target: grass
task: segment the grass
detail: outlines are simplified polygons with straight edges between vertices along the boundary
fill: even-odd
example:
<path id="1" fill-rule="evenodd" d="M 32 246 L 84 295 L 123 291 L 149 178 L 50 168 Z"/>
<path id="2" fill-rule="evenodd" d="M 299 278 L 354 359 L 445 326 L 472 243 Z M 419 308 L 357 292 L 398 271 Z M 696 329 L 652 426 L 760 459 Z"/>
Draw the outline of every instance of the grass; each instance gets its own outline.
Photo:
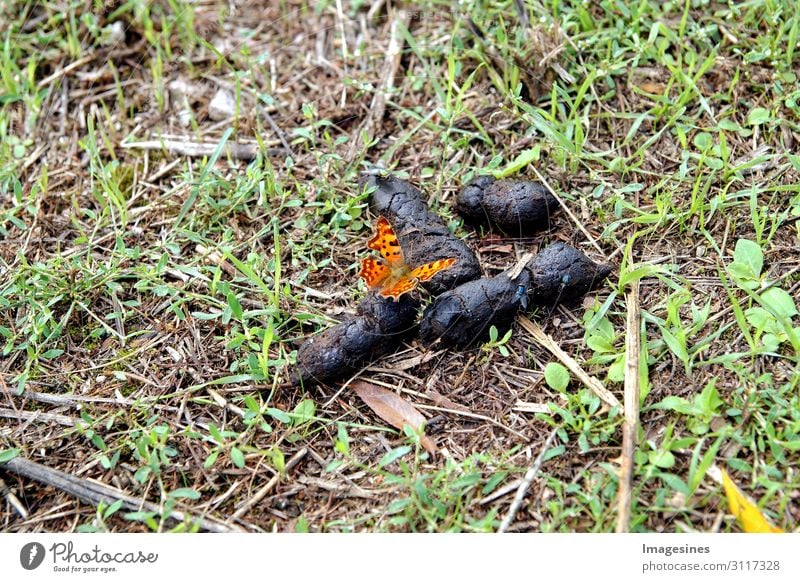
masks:
<path id="1" fill-rule="evenodd" d="M 531 2 L 523 16 L 511 2 L 421 3 L 400 33 L 404 52 L 383 120 L 349 157 L 383 73 L 393 14 L 358 4 L 281 2 L 269 8 L 176 2 L 124 3 L 101 9 L 86 1 L 12 1 L 0 7 L 0 381 L 4 387 L 0 458 L 21 455 L 162 505 L 162 514 L 124 512 L 119 505 L 88 506 L 47 486 L 4 475 L 30 514 L 3 513 L 3 531 L 193 531 L 198 523 L 168 521 L 172 510 L 227 519 L 277 476 L 266 495 L 232 523 L 250 531 L 493 531 L 509 508 L 514 488 L 553 427 L 558 436 L 512 528 L 521 531 L 612 531 L 615 526 L 621 417 L 575 380 L 544 380 L 551 355 L 516 332 L 474 350 L 446 353 L 403 371 L 394 366 L 424 352 L 416 342 L 365 371 L 363 377 L 398 390 L 430 414 L 436 441 L 450 456 L 431 459 L 412 436 L 389 431 L 350 391 L 289 389 L 282 385 L 303 339 L 342 317 L 365 292 L 355 275 L 372 219 L 356 186 L 361 170 L 382 166 L 425 187 L 433 207 L 477 250 L 490 275 L 513 263 L 517 255 L 561 239 L 617 266 L 609 281 L 581 304 L 562 306 L 541 325 L 621 398 L 627 285 L 640 281 L 644 348 L 641 426 L 634 464 L 632 531 L 737 531 L 717 484 L 705 475 L 711 465 L 722 466 L 778 526 L 797 530 L 800 447 L 798 264 L 800 193 L 798 49 L 800 18 L 793 2 Z M 452 206 L 455 189 L 480 172 L 532 179 L 531 164 L 541 171 L 591 235 L 592 242 L 561 212 L 549 231 L 518 241 L 483 239 L 462 225 Z M 193 158 L 123 147 L 124 143 L 169 136 L 219 144 L 212 156 Z M 292 151 L 245 162 L 226 156 L 223 143 L 257 142 L 263 151 L 282 146 L 266 115 L 282 132 Z M 230 120 L 210 120 L 207 105 L 219 88 L 230 90 L 236 104 Z M 21 411 L 55 413 L 72 419 L 71 426 L 22 418 Z M 442 412 L 428 388 L 479 417 Z M 517 402 L 536 403 L 548 412 L 520 412 Z"/>

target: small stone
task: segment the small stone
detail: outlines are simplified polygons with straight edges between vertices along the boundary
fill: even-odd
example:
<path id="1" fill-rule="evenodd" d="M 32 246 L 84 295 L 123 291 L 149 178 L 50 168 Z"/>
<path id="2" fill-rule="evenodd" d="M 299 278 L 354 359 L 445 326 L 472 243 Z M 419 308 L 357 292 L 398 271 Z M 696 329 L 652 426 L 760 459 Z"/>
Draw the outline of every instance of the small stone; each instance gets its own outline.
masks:
<path id="1" fill-rule="evenodd" d="M 100 37 L 100 41 L 103 46 L 111 46 L 123 43 L 125 39 L 125 25 L 123 21 L 116 21 L 103 28 Z"/>
<path id="2" fill-rule="evenodd" d="M 176 113 L 179 124 L 184 127 L 188 127 L 193 117 L 191 102 L 196 101 L 193 97 L 197 92 L 190 83 L 180 78 L 171 81 L 168 86 L 170 101 L 170 108 Z"/>
<path id="3" fill-rule="evenodd" d="M 705 256 L 707 251 L 707 250 L 706 246 L 701 244 L 702 245 L 698 245 L 696 249 L 695 254 L 697 258 L 701 258 Z"/>
<path id="4" fill-rule="evenodd" d="M 171 100 L 176 103 L 183 103 L 188 97 L 192 91 L 192 87 L 186 80 L 179 78 L 172 81 L 168 84 L 168 88 Z"/>
<path id="5" fill-rule="evenodd" d="M 184 108 L 179 111 L 177 117 L 178 115 L 178 121 L 180 125 L 184 127 L 188 127 L 191 123 L 192 117 L 192 112 L 189 108 Z"/>
<path id="6" fill-rule="evenodd" d="M 212 120 L 219 121 L 232 117 L 235 111 L 235 101 L 232 95 L 227 90 L 219 89 L 209 104 L 208 109 L 208 115 Z"/>

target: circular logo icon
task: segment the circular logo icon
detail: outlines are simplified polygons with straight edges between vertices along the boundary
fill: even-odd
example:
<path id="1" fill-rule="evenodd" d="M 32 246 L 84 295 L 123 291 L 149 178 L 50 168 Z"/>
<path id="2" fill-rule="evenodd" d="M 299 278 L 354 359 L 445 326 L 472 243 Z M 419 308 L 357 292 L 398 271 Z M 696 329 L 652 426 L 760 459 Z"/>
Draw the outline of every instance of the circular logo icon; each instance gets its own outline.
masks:
<path id="1" fill-rule="evenodd" d="M 23 568 L 27 570 L 33 570 L 40 566 L 45 557 L 45 549 L 43 545 L 37 542 L 30 542 L 23 546 L 20 552 L 20 562 Z"/>

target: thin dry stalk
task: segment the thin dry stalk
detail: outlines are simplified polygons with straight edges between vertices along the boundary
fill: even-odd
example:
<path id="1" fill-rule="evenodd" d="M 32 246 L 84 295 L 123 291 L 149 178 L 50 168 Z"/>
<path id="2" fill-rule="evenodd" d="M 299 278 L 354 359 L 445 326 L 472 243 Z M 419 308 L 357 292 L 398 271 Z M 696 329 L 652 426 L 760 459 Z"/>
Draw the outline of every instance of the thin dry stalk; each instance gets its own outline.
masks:
<path id="1" fill-rule="evenodd" d="M 219 145 L 218 143 L 211 143 L 168 140 L 151 140 L 147 141 L 123 143 L 121 148 L 157 151 L 165 151 L 172 154 L 190 157 L 209 157 L 214 154 Z M 260 149 L 258 144 L 228 143 L 224 147 L 224 155 L 237 160 L 250 161 L 256 158 Z M 265 152 L 271 156 L 284 154 L 283 148 L 270 148 Z"/>
<path id="2" fill-rule="evenodd" d="M 0 491 L 7 501 L 22 518 L 25 521 L 28 517 L 28 512 L 17 497 L 8 487 L 5 481 L 0 477 Z"/>
<path id="3" fill-rule="evenodd" d="M 631 487 L 633 468 L 633 456 L 636 445 L 637 427 L 638 426 L 640 389 L 639 374 L 641 346 L 640 327 L 641 314 L 639 299 L 639 280 L 633 282 L 626 296 L 627 311 L 626 332 L 626 360 L 624 386 L 624 396 L 625 406 L 624 421 L 622 429 L 623 435 L 619 481 L 617 533 L 625 533 L 629 531 L 631 511 Z"/>
<path id="4" fill-rule="evenodd" d="M 621 405 L 617 398 L 609 391 L 608 391 L 598 379 L 590 375 L 583 370 L 579 363 L 560 348 L 553 338 L 544 332 L 539 325 L 521 314 L 517 319 L 519 323 L 537 342 L 548 350 L 557 358 L 582 382 L 604 402 L 612 407 Z"/>
<path id="5" fill-rule="evenodd" d="M 60 424 L 64 426 L 76 426 L 79 419 L 63 415 L 43 412 L 39 411 L 19 411 L 11 409 L 0 408 L 0 418 L 5 418 L 9 419 L 22 420 L 30 422 L 40 422 Z"/>
<path id="6" fill-rule="evenodd" d="M 276 486 L 281 476 L 279 472 L 271 478 L 269 482 L 265 485 L 250 498 L 241 505 L 233 514 L 230 519 L 233 520 L 239 519 L 250 511 L 251 508 L 269 494 L 272 489 Z M 292 469 L 305 457 L 308 452 L 308 448 L 304 447 L 292 456 L 286 465 L 286 473 Z"/>
<path id="7" fill-rule="evenodd" d="M 530 486 L 541 468 L 545 454 L 549 448 L 556 434 L 558 427 L 556 427 L 550 433 L 533 464 L 528 470 L 518 488 L 514 499 L 498 530 L 498 533 L 505 533 L 512 523 L 519 509 Z"/>
<path id="8" fill-rule="evenodd" d="M 541 182 L 555 198 L 568 216 L 584 235 L 587 239 L 603 257 L 607 260 L 607 258 L 601 247 L 584 226 L 582 222 L 575 216 L 569 207 L 550 185 L 541 173 L 535 167 L 531 166 L 531 168 Z"/>

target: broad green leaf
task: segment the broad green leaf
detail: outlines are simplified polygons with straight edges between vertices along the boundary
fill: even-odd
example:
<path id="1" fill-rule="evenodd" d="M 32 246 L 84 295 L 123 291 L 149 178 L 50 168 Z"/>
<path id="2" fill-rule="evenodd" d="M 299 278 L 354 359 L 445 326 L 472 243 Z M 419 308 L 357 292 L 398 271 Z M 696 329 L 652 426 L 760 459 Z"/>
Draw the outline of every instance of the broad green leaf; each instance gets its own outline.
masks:
<path id="1" fill-rule="evenodd" d="M 275 408 L 269 408 L 267 411 L 268 415 L 280 422 L 284 424 L 291 424 L 292 420 L 290 416 L 285 412 L 279 409 Z"/>
<path id="2" fill-rule="evenodd" d="M 597 353 L 612 353 L 616 351 L 615 346 L 604 337 L 600 335 L 591 335 L 586 338 L 587 346 Z"/>
<path id="3" fill-rule="evenodd" d="M 550 387 L 560 392 L 564 391 L 569 383 L 570 377 L 568 370 L 562 365 L 556 362 L 549 362 L 545 368 L 544 372 L 545 380 Z"/>
<path id="4" fill-rule="evenodd" d="M 624 353 L 622 356 L 616 359 L 608 369 L 608 380 L 612 382 L 619 383 L 624 382 L 625 370 L 625 358 Z"/>
<path id="5" fill-rule="evenodd" d="M 234 446 L 230 451 L 230 455 L 231 459 L 235 466 L 241 469 L 245 467 L 245 459 L 243 454 L 241 450 Z"/>
<path id="6" fill-rule="evenodd" d="M 168 497 L 173 498 L 179 499 L 179 498 L 195 500 L 201 497 L 200 493 L 191 488 L 178 488 L 168 493 Z"/>
<path id="7" fill-rule="evenodd" d="M 240 303 L 236 295 L 232 292 L 227 294 L 227 303 L 231 310 L 233 316 L 237 321 L 242 321 L 243 315 L 243 311 Z"/>
<path id="8" fill-rule="evenodd" d="M 701 151 L 708 149 L 713 143 L 712 136 L 708 133 L 702 132 L 698 132 L 694 137 L 693 142 L 696 147 Z"/>
<path id="9" fill-rule="evenodd" d="M 695 399 L 695 403 L 698 409 L 707 415 L 715 413 L 717 410 L 724 402 L 720 399 L 719 394 L 715 386 L 715 382 L 712 380 Z"/>
<path id="10" fill-rule="evenodd" d="M 759 333 L 766 330 L 775 331 L 775 320 L 773 315 L 765 309 L 761 307 L 752 307 L 744 311 L 745 318 Z"/>
<path id="11" fill-rule="evenodd" d="M 761 298 L 765 306 L 780 319 L 789 319 L 798 313 L 795 303 L 790 294 L 781 288 L 776 287 L 772 287 L 761 293 Z"/>
<path id="12" fill-rule="evenodd" d="M 103 519 L 107 519 L 118 511 L 122 506 L 124 502 L 124 499 L 118 499 L 109 506 L 103 511 Z"/>
<path id="13" fill-rule="evenodd" d="M 507 164 L 505 168 L 494 172 L 494 176 L 499 179 L 502 179 L 517 173 L 531 163 L 539 159 L 540 151 L 540 146 L 538 145 L 533 148 L 522 151 L 514 160 Z"/>
<path id="14" fill-rule="evenodd" d="M 753 277 L 756 278 L 760 276 L 763 266 L 763 253 L 761 247 L 755 242 L 745 239 L 739 239 L 736 244 L 734 254 L 734 260 L 737 264 L 749 267 Z"/>
<path id="15" fill-rule="evenodd" d="M 213 450 L 209 455 L 204 462 L 203 466 L 207 469 L 211 468 L 215 463 L 219 455 L 219 450 Z"/>
<path id="16" fill-rule="evenodd" d="M 294 418 L 293 421 L 293 425 L 298 426 L 306 423 L 313 419 L 316 409 L 316 405 L 312 399 L 304 399 L 297 405 L 293 411 Z"/>
<path id="17" fill-rule="evenodd" d="M 384 467 L 392 463 L 412 451 L 412 449 L 410 446 L 404 445 L 391 450 L 382 457 L 378 464 L 379 467 Z"/>
<path id="18" fill-rule="evenodd" d="M 544 462 L 551 459 L 561 455 L 566 451 L 566 447 L 562 444 L 555 447 L 550 448 L 542 457 L 543 461 Z"/>
<path id="19" fill-rule="evenodd" d="M 772 120 L 772 117 L 768 109 L 757 107 L 751 110 L 747 118 L 747 125 L 760 125 L 768 122 Z"/>
<path id="20" fill-rule="evenodd" d="M 21 451 L 17 448 L 11 448 L 0 451 L 0 463 L 5 463 L 15 458 L 19 455 Z"/>
<path id="21" fill-rule="evenodd" d="M 689 487 L 681 478 L 673 474 L 667 473 L 658 473 L 657 476 L 672 490 L 687 496 L 689 495 Z"/>
<path id="22" fill-rule="evenodd" d="M 661 450 L 657 451 L 652 451 L 648 453 L 648 457 L 651 464 L 663 469 L 671 469 L 675 464 L 675 456 L 668 450 Z"/>
<path id="23" fill-rule="evenodd" d="M 663 339 L 669 348 L 683 363 L 687 363 L 689 359 L 685 341 L 675 336 L 674 334 L 664 327 L 660 327 Z"/>
<path id="24" fill-rule="evenodd" d="M 349 446 L 350 442 L 348 433 L 344 424 L 339 422 L 337 432 L 337 438 L 335 446 L 336 450 L 348 456 L 350 451 Z"/>
<path id="25" fill-rule="evenodd" d="M 676 396 L 667 396 L 662 401 L 655 405 L 655 408 L 668 410 L 672 410 L 681 414 L 691 415 L 697 412 L 694 406 L 684 398 Z"/>

